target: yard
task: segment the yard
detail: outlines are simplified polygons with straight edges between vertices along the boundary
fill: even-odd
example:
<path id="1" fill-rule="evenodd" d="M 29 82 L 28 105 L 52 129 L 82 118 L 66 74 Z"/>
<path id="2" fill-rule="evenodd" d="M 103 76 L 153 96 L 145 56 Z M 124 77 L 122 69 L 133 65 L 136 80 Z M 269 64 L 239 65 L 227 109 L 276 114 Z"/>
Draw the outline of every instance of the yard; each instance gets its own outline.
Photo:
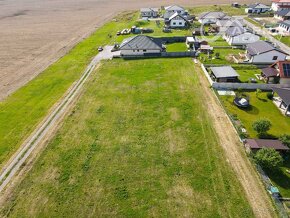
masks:
<path id="1" fill-rule="evenodd" d="M 82 97 L 67 118 L 62 127 L 41 155 L 28 175 L 12 194 L 0 211 L 1 216 L 60 217 L 84 216 L 133 217 L 187 216 L 196 217 L 254 217 L 241 187 L 221 148 L 204 104 L 205 99 L 192 60 L 188 58 L 180 59 L 153 59 L 128 61 L 120 60 L 105 61 L 101 67 L 93 73 L 84 90 Z"/>
<path id="2" fill-rule="evenodd" d="M 278 137 L 283 134 L 289 133 L 290 121 L 289 117 L 285 117 L 278 109 L 271 100 L 267 99 L 266 93 L 262 93 L 256 96 L 256 92 L 247 92 L 250 98 L 251 107 L 247 109 L 240 109 L 235 106 L 233 102 L 234 97 L 230 96 L 222 96 L 220 97 L 224 103 L 225 107 L 231 115 L 236 115 L 239 120 L 240 120 L 247 130 L 249 134 L 249 136 L 253 138 L 257 137 L 257 133 L 253 130 L 252 125 L 255 120 L 262 118 L 266 118 L 270 120 L 272 124 L 272 127 L 269 133 L 272 137 Z"/>
<path id="3" fill-rule="evenodd" d="M 186 42 L 181 42 L 183 43 L 175 43 L 167 44 L 166 47 L 166 51 L 169 52 L 180 52 L 187 51 L 188 49 L 185 43 Z"/>
<path id="4" fill-rule="evenodd" d="M 224 48 L 215 48 L 213 52 L 215 53 L 211 54 L 210 53 L 210 57 L 206 54 L 202 53 L 200 54 L 199 59 L 205 64 L 222 64 L 229 65 L 233 64 L 233 60 L 231 57 L 232 55 L 236 55 L 245 51 L 240 49 Z M 219 54 L 219 58 L 216 57 L 217 52 Z"/>
<path id="5" fill-rule="evenodd" d="M 258 83 L 262 83 L 264 82 L 260 80 L 256 77 L 257 73 L 259 75 L 261 74 L 261 70 L 256 67 L 257 66 L 251 65 L 233 65 L 233 67 L 237 72 L 240 76 L 239 78 L 240 82 L 245 83 L 249 82 L 251 78 L 256 79 L 256 82 Z"/>

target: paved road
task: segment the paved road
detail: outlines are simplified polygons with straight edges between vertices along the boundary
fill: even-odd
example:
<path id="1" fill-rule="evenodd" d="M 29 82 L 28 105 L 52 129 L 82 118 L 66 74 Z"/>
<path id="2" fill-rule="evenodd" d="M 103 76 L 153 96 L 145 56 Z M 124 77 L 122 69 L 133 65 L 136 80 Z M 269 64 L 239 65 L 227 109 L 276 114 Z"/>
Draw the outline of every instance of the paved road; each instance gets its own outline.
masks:
<path id="1" fill-rule="evenodd" d="M 22 165 L 37 147 L 46 137 L 46 136 L 56 128 L 56 123 L 60 121 L 68 110 L 69 106 L 73 104 L 74 100 L 78 95 L 82 87 L 90 75 L 101 60 L 107 59 L 111 59 L 113 56 L 118 54 L 118 52 L 114 53 L 111 52 L 112 46 L 106 46 L 103 51 L 98 54 L 91 62 L 86 69 L 77 83 L 73 86 L 69 92 L 61 101 L 53 111 L 45 118 L 40 126 L 29 138 L 21 147 L 17 154 L 10 159 L 7 165 L 1 170 L 0 179 L 0 192 L 2 192 L 6 185 L 11 181 L 13 177 L 18 171 Z"/>
<path id="2" fill-rule="evenodd" d="M 289 54 L 290 54 L 290 48 L 286 45 L 273 37 L 266 28 L 262 28 L 258 27 L 244 19 L 245 24 L 250 28 L 254 30 L 257 34 L 264 36 L 270 41 L 280 48 L 280 49 Z"/>

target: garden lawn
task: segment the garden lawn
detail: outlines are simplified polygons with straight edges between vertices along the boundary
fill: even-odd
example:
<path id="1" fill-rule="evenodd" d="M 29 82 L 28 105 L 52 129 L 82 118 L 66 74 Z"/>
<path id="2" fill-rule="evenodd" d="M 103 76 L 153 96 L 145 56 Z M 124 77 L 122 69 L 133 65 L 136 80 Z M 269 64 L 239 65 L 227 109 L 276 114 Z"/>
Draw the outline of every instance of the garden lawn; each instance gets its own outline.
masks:
<path id="1" fill-rule="evenodd" d="M 175 43 L 167 44 L 166 47 L 166 51 L 169 52 L 186 52 L 188 49 L 185 43 L 186 42 L 181 42 L 183 43 Z"/>
<path id="2" fill-rule="evenodd" d="M 257 83 L 263 83 L 263 81 L 259 80 L 256 76 L 256 74 L 260 75 L 262 71 L 255 66 L 243 65 L 238 65 L 237 67 L 233 66 L 233 67 L 237 72 L 240 76 L 239 75 L 239 79 L 242 83 L 246 83 L 249 82 L 250 78 L 256 79 Z"/>
<path id="3" fill-rule="evenodd" d="M 233 102 L 234 97 L 226 96 L 220 96 L 226 108 L 231 115 L 237 115 L 238 119 L 240 120 L 247 130 L 249 134 L 249 136 L 253 138 L 257 137 L 256 133 L 252 127 L 253 122 L 258 119 L 265 118 L 271 121 L 272 125 L 271 129 L 268 133 L 274 137 L 278 137 L 282 134 L 289 134 L 290 128 L 290 119 L 282 114 L 274 104 L 272 101 L 267 98 L 266 93 L 262 93 L 256 98 L 256 92 L 247 92 L 250 98 L 251 107 L 247 109 L 240 109 L 235 106 Z"/>
<path id="4" fill-rule="evenodd" d="M 218 64 L 229 65 L 233 64 L 233 61 L 232 61 L 228 58 L 232 55 L 236 55 L 245 51 L 240 49 L 222 48 L 215 48 L 213 52 L 213 54 L 209 55 L 213 58 L 208 58 L 208 55 L 203 53 L 200 54 L 199 58 L 203 64 Z M 219 53 L 219 58 L 215 58 L 215 54 L 218 53 Z"/>
<path id="5" fill-rule="evenodd" d="M 242 188 L 225 157 L 203 103 L 205 101 L 192 59 L 151 59 L 130 61 L 116 60 L 108 61 L 92 74 L 83 91 L 83 95 L 58 132 L 22 183 L 17 187 L 0 211 L 1 216 L 22 217 L 72 217 L 76 216 L 83 217 L 186 217 L 254 217 Z"/>
<path id="6" fill-rule="evenodd" d="M 114 37 L 109 37 L 108 35 L 116 32 L 120 29 L 125 27 L 129 24 L 134 22 L 136 14 L 128 14 L 118 16 L 118 22 L 110 22 L 99 29 L 96 32 L 73 48 L 68 54 L 52 65 L 26 85 L 18 90 L 4 101 L 0 103 L 0 167 L 2 167 L 5 161 L 9 159 L 12 154 L 18 149 L 21 144 L 36 127 L 43 118 L 48 112 L 51 107 L 61 98 L 68 89 L 81 75 L 91 60 L 98 52 L 97 50 L 100 45 L 104 45 L 112 43 L 115 41 Z"/>

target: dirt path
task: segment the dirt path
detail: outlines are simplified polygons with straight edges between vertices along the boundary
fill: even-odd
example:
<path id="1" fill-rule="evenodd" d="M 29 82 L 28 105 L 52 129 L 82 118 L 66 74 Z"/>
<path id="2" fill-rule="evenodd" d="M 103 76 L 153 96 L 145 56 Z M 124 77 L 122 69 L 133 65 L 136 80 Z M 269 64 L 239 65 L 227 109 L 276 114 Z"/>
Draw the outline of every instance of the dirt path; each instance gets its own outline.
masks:
<path id="1" fill-rule="evenodd" d="M 200 68 L 197 72 L 203 89 L 204 97 L 205 101 L 204 102 L 212 120 L 222 147 L 224 149 L 226 157 L 228 161 L 233 168 L 236 173 L 239 180 L 245 191 L 248 200 L 253 210 L 256 217 L 266 218 L 267 217 L 277 217 L 275 210 L 269 197 L 266 192 L 262 183 L 257 173 L 254 168 L 250 162 L 247 158 L 240 141 L 235 130 L 230 121 L 219 102 L 217 98 L 209 87 L 209 84 L 205 76 Z"/>

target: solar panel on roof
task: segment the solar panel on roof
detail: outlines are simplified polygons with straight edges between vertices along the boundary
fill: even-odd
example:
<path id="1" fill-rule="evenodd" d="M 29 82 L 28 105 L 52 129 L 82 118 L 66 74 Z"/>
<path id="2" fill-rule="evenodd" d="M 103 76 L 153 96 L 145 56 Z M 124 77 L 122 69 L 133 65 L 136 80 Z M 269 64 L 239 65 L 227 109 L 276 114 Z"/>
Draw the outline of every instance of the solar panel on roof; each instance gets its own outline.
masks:
<path id="1" fill-rule="evenodd" d="M 283 69 L 285 77 L 290 77 L 290 64 L 283 64 Z"/>

